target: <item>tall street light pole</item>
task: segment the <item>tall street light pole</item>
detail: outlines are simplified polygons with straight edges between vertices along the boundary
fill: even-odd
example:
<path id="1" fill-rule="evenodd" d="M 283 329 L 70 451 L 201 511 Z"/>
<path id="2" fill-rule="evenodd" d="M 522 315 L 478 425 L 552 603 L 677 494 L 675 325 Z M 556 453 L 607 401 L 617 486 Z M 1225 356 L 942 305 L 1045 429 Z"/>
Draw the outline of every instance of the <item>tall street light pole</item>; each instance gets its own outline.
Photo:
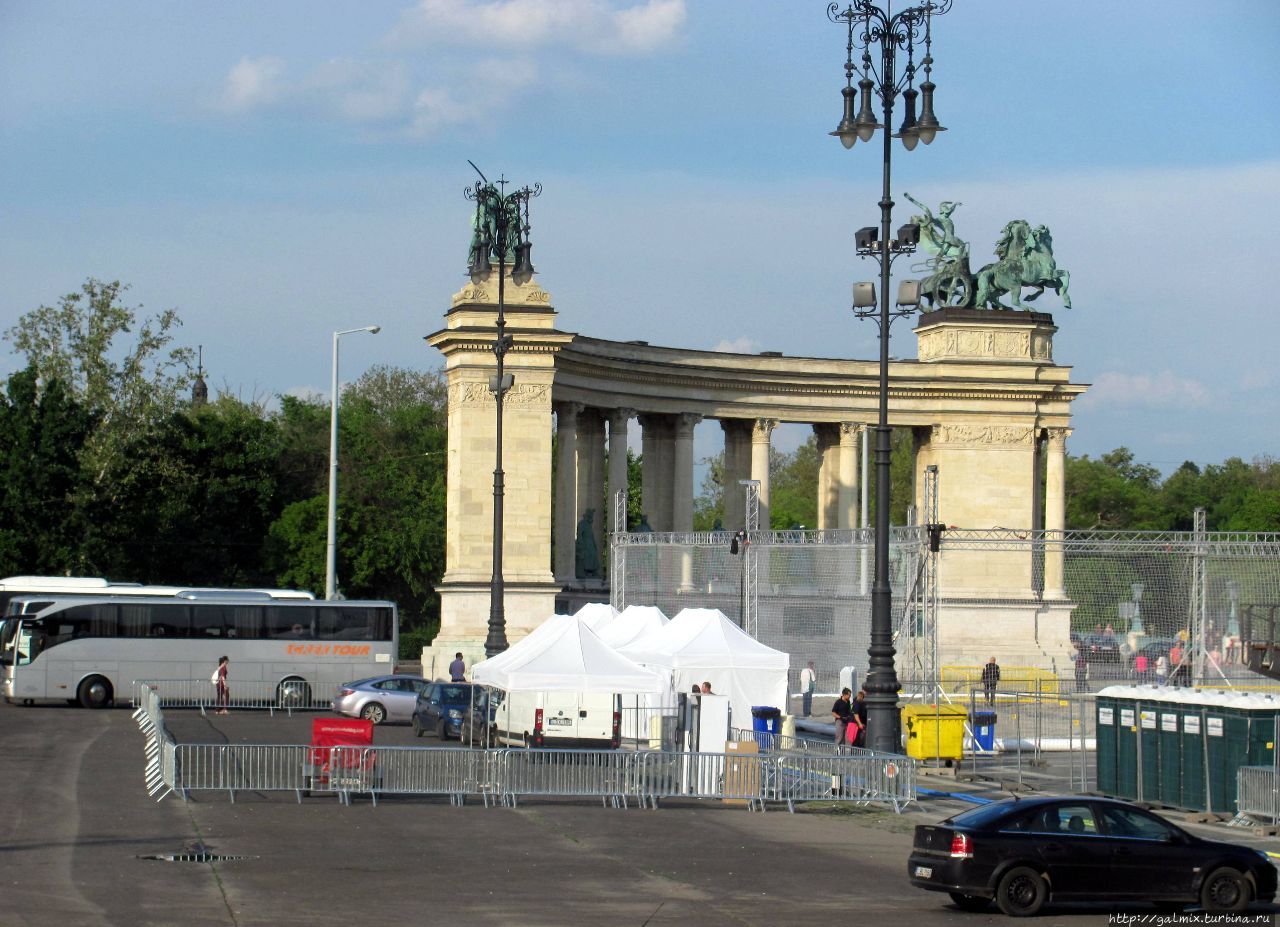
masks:
<path id="1" fill-rule="evenodd" d="M 493 541 L 490 613 L 485 648 L 486 657 L 491 657 L 506 650 L 503 556 L 503 512 L 504 490 L 503 450 L 503 413 L 505 393 L 513 386 L 514 378 L 504 370 L 504 358 L 512 346 L 512 337 L 506 334 L 504 307 L 507 266 L 510 259 L 512 282 L 519 286 L 527 284 L 535 272 L 531 260 L 529 200 L 541 194 L 541 184 L 505 192 L 507 181 L 503 177 L 495 184 L 489 182 L 474 163 L 469 162 L 481 179 L 465 190 L 465 196 L 476 203 L 475 229 L 471 246 L 469 274 L 473 283 L 479 286 L 492 272 L 490 258 L 498 260 L 498 309 L 493 350 L 496 357 L 496 374 L 490 378 L 489 389 L 495 396 L 495 464 L 493 486 Z"/>
<path id="2" fill-rule="evenodd" d="M 879 261 L 880 285 L 878 314 L 874 284 L 854 285 L 854 312 L 860 317 L 877 319 L 879 331 L 879 398 L 874 450 L 876 498 L 874 525 L 874 578 L 871 593 L 872 616 L 866 683 L 868 718 L 868 746 L 875 751 L 901 752 L 898 700 L 899 682 L 895 671 L 889 568 L 889 529 L 891 430 L 888 423 L 889 328 L 893 318 L 909 314 L 915 309 L 890 312 L 889 291 L 892 258 L 913 252 L 919 239 L 919 226 L 904 224 L 890 240 L 892 209 L 891 188 L 892 116 L 896 97 L 900 92 L 906 101 L 902 127 L 892 138 L 900 138 L 908 151 L 921 141 L 929 145 L 939 131 L 945 131 L 933 114 L 931 19 L 949 11 L 952 0 L 920 3 L 892 14 L 866 0 L 855 0 L 842 10 L 840 4 L 831 2 L 826 13 L 832 22 L 846 25 L 848 37 L 843 119 L 833 133 L 849 149 L 859 140 L 868 141 L 883 128 L 881 226 L 861 229 L 856 236 L 857 253 Z M 924 77 L 918 92 L 913 85 L 918 71 L 914 55 L 921 42 L 924 53 L 920 63 Z M 873 93 L 880 97 L 884 123 L 878 122 L 872 104 Z M 906 53 L 901 77 L 897 76 L 898 52 Z M 920 117 L 916 116 L 916 97 L 922 97 Z M 899 305 L 914 303 L 900 296 Z M 855 63 L 855 50 L 861 50 L 860 60 Z M 860 73 L 856 91 L 853 78 Z M 872 56 L 878 50 L 879 66 Z"/>
<path id="3" fill-rule="evenodd" d="M 336 598 L 336 528 L 338 465 L 339 355 L 339 338 L 344 335 L 363 332 L 378 334 L 380 326 L 375 325 L 333 332 L 332 357 L 330 457 L 327 526 L 325 599 L 330 600 Z"/>

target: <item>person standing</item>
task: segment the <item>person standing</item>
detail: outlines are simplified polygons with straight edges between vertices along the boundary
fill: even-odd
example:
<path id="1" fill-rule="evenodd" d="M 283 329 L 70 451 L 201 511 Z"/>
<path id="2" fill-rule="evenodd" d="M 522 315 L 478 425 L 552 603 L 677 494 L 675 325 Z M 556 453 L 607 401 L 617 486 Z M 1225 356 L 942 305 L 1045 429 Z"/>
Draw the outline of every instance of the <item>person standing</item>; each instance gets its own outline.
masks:
<path id="1" fill-rule="evenodd" d="M 996 690 L 1001 677 L 1000 668 L 994 654 L 983 668 L 981 676 L 981 680 L 987 705 L 994 706 Z"/>
<path id="2" fill-rule="evenodd" d="M 1138 683 L 1142 684 L 1146 683 L 1149 671 L 1149 659 L 1144 652 L 1139 651 L 1134 658 L 1134 672 Z"/>
<path id="3" fill-rule="evenodd" d="M 465 682 L 465 664 L 462 652 L 456 652 L 455 659 L 449 664 L 450 682 Z"/>
<path id="4" fill-rule="evenodd" d="M 835 731 L 835 744 L 837 748 L 846 744 L 848 726 L 855 717 L 854 711 L 851 701 L 851 689 L 843 688 L 839 697 L 833 705 L 831 712 L 834 719 Z"/>
<path id="5" fill-rule="evenodd" d="M 1087 691 L 1088 664 L 1087 657 L 1082 648 L 1076 651 L 1074 663 L 1075 691 L 1078 693 Z"/>
<path id="6" fill-rule="evenodd" d="M 228 683 L 229 657 L 224 655 L 220 657 L 218 665 L 214 675 L 215 687 L 215 705 L 217 714 L 227 715 L 229 706 L 229 688 Z"/>
<path id="7" fill-rule="evenodd" d="M 866 746 L 867 713 L 866 696 L 865 690 L 860 689 L 852 700 L 851 705 L 856 725 L 856 732 L 854 737 L 850 738 L 852 746 L 861 748 Z"/>
<path id="8" fill-rule="evenodd" d="M 1155 666 L 1156 686 L 1165 686 L 1169 670 L 1169 662 L 1167 657 L 1163 653 L 1156 659 Z"/>
<path id="9" fill-rule="evenodd" d="M 1169 651 L 1168 662 L 1169 684 L 1179 686 L 1186 684 L 1184 676 L 1186 653 L 1181 640 L 1177 640 Z"/>
<path id="10" fill-rule="evenodd" d="M 807 718 L 811 716 L 812 702 L 816 686 L 816 677 L 813 661 L 809 661 L 800 674 L 800 686 L 802 697 L 803 716 Z"/>

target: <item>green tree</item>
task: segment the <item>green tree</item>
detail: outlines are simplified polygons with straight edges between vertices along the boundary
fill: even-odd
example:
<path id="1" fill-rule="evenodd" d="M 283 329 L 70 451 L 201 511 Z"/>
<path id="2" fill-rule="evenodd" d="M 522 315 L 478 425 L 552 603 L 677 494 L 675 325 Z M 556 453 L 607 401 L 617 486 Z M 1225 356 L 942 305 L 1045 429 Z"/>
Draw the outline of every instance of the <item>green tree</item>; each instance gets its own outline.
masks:
<path id="1" fill-rule="evenodd" d="M 1072 529 L 1168 530 L 1171 519 L 1160 498 L 1160 474 L 1155 468 L 1137 462 L 1128 448 L 1119 448 L 1091 461 L 1088 455 L 1078 458 L 1068 457 L 1065 470 L 1067 528 Z"/>
<path id="2" fill-rule="evenodd" d="M 142 475 L 138 466 L 128 456 L 131 449 L 156 436 L 163 422 L 180 406 L 191 380 L 192 349 L 173 346 L 174 330 L 182 323 L 174 308 L 140 320 L 137 308 L 126 306 L 119 300 L 128 288 L 118 281 L 108 282 L 89 277 L 79 290 L 62 297 L 56 306 L 42 306 L 23 315 L 4 335 L 36 372 L 41 385 L 58 380 L 93 417 L 93 428 L 86 441 L 80 462 L 88 477 L 87 490 L 110 499 L 121 494 L 132 480 Z M 131 337 L 125 345 L 118 344 L 127 335 Z"/>
<path id="3" fill-rule="evenodd" d="M 342 392 L 340 417 L 337 573 L 340 588 L 346 596 L 389 598 L 401 605 L 403 627 L 412 628 L 438 622 L 439 599 L 433 589 L 444 573 L 446 435 L 446 392 L 442 374 L 376 366 Z M 328 404 L 323 400 L 284 400 L 280 422 L 283 458 L 289 462 L 280 479 L 291 495 L 270 529 L 270 559 L 281 582 L 323 588 L 326 566 L 328 456 L 317 440 L 318 433 L 327 436 Z"/>
<path id="4" fill-rule="evenodd" d="M 68 394 L 61 381 L 52 377 L 40 389 L 36 368 L 30 367 L 11 376 L 0 399 L 0 432 L 5 438 L 0 457 L 0 576 L 24 573 L 55 574 L 74 569 L 78 563 L 79 536 L 82 525 L 75 506 L 80 480 L 79 454 L 94 424 L 88 411 Z"/>

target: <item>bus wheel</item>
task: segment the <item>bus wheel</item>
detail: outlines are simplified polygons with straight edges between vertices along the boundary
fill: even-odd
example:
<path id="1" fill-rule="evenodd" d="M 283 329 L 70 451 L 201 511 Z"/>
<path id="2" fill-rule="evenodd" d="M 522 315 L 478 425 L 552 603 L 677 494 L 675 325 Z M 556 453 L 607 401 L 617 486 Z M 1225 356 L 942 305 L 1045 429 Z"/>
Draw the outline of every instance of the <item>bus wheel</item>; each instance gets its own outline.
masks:
<path id="1" fill-rule="evenodd" d="M 280 708 L 306 708 L 311 706 L 312 696 L 309 684 L 301 678 L 293 677 L 281 681 L 277 688 L 277 703 Z"/>
<path id="2" fill-rule="evenodd" d="M 112 702 L 112 690 L 110 682 L 101 676 L 91 676 L 82 681 L 77 691 L 77 699 L 80 705 L 86 708 L 97 709 L 104 708 Z"/>

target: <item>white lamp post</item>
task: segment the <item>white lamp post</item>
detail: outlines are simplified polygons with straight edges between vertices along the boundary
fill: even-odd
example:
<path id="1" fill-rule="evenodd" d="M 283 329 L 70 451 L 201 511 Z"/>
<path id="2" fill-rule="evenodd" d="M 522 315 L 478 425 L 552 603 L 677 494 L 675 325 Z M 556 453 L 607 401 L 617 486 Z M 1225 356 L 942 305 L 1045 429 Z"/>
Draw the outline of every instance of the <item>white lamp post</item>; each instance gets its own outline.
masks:
<path id="1" fill-rule="evenodd" d="M 1129 631 L 1134 634 L 1141 635 L 1145 633 L 1140 614 L 1140 603 L 1145 587 L 1142 582 L 1131 583 L 1131 588 L 1133 607 L 1133 615 L 1130 626 Z"/>
<path id="2" fill-rule="evenodd" d="M 336 597 L 336 521 L 338 468 L 339 340 L 342 335 L 363 332 L 378 334 L 381 326 L 375 325 L 333 332 L 331 396 L 330 469 L 328 495 L 326 581 L 325 599 L 331 600 Z"/>

